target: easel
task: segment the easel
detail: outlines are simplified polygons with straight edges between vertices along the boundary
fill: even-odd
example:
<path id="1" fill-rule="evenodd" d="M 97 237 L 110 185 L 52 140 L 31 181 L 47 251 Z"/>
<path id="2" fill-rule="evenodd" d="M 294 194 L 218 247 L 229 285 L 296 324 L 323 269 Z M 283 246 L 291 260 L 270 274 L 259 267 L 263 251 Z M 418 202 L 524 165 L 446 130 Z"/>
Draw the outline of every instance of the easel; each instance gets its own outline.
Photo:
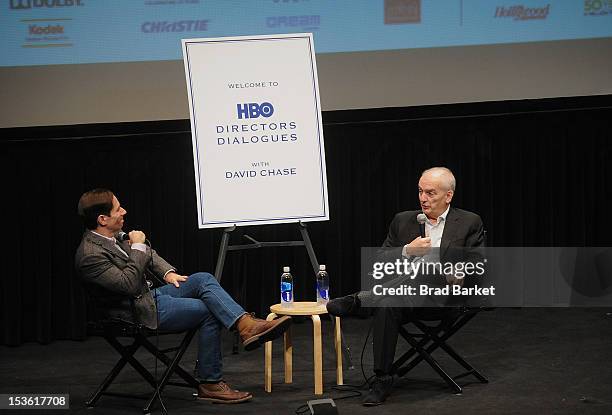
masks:
<path id="1" fill-rule="evenodd" d="M 235 251 L 271 247 L 280 247 L 305 246 L 315 275 L 319 270 L 319 265 L 307 229 L 306 224 L 300 221 L 298 225 L 302 237 L 302 241 L 260 242 L 248 235 L 243 236 L 252 242 L 248 244 L 234 245 L 229 245 L 230 234 L 237 229 L 236 225 L 224 229 L 219 251 L 218 258 L 215 270 L 215 276 L 219 282 L 221 281 L 226 255 L 228 251 Z"/>
<path id="2" fill-rule="evenodd" d="M 319 270 L 319 265 L 308 232 L 306 224 L 301 221 L 297 222 L 298 228 L 303 240 L 267 242 L 261 242 L 248 235 L 243 236 L 252 243 L 235 245 L 229 245 L 230 235 L 237 229 L 236 225 L 231 226 L 224 229 L 214 274 L 216 279 L 221 282 L 224 265 L 227 252 L 272 247 L 286 247 L 305 246 L 315 275 Z M 349 370 L 353 368 L 350 351 L 343 339 L 343 354 L 347 361 Z M 238 349 L 239 337 L 237 331 L 233 341 L 232 354 L 238 354 Z M 335 324 L 335 320 L 331 317 L 332 325 Z"/>

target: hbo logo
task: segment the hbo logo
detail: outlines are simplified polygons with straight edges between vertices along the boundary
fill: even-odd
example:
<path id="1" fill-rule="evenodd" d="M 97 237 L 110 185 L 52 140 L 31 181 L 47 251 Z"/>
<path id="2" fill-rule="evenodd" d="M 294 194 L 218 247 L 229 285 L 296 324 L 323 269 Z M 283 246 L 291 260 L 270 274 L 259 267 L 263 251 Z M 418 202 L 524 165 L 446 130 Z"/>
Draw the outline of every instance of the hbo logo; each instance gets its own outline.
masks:
<path id="1" fill-rule="evenodd" d="M 261 104 L 253 103 L 237 104 L 237 113 L 239 119 L 248 118 L 257 118 L 261 116 L 267 118 L 271 116 L 274 112 L 274 108 L 272 104 L 268 102 L 265 102 Z"/>

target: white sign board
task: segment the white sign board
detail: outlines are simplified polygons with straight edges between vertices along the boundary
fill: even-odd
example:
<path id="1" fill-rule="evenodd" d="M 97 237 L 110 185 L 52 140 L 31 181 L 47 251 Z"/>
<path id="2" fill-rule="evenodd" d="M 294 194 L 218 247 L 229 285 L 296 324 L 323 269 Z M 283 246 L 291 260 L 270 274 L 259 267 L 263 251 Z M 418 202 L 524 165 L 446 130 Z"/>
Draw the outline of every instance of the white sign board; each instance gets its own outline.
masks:
<path id="1" fill-rule="evenodd" d="M 194 39 L 184 39 L 182 43 L 190 111 L 199 227 L 203 228 L 325 220 L 329 219 L 323 134 L 315 57 L 312 34 L 290 34 L 282 35 Z"/>

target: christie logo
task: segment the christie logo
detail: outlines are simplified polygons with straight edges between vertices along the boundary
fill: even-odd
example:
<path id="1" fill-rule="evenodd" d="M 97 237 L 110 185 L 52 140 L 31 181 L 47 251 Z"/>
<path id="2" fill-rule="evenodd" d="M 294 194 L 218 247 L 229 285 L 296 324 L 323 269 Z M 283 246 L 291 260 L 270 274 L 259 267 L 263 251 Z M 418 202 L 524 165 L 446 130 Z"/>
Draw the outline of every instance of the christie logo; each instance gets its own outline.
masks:
<path id="1" fill-rule="evenodd" d="M 29 25 L 29 35 L 35 35 L 64 34 L 64 27 L 60 25 L 51 25 L 43 26 L 33 25 Z"/>
<path id="2" fill-rule="evenodd" d="M 274 108 L 272 104 L 268 102 L 264 102 L 260 104 L 254 103 L 237 104 L 237 111 L 238 119 L 259 118 L 257 117 L 263 116 L 264 118 L 268 118 L 274 114 Z"/>
<path id="3" fill-rule="evenodd" d="M 593 16 L 599 16 L 612 14 L 612 0 L 584 0 L 584 15 Z"/>
<path id="4" fill-rule="evenodd" d="M 500 6 L 496 7 L 494 18 L 510 18 L 515 21 L 524 20 L 533 20 L 538 19 L 543 20 L 547 18 L 550 11 L 550 3 L 543 7 L 526 7 L 522 5 L 504 6 Z"/>
<path id="5" fill-rule="evenodd" d="M 141 32 L 146 33 L 178 32 L 188 32 L 207 31 L 209 20 L 182 20 L 173 22 L 163 21 L 152 21 L 146 22 L 141 25 Z"/>
<path id="6" fill-rule="evenodd" d="M 385 0 L 384 5 L 384 24 L 391 24 L 420 23 L 421 21 L 421 0 Z"/>
<path id="7" fill-rule="evenodd" d="M 80 6 L 84 6 L 84 2 L 81 0 L 10 0 L 9 5 L 10 9 L 17 10 L 21 9 L 44 8 L 67 7 Z"/>
<path id="8" fill-rule="evenodd" d="M 267 27 L 273 28 L 284 27 L 300 27 L 304 29 L 314 29 L 320 27 L 320 15 L 301 15 L 296 16 L 272 16 L 266 18 L 266 23 Z"/>

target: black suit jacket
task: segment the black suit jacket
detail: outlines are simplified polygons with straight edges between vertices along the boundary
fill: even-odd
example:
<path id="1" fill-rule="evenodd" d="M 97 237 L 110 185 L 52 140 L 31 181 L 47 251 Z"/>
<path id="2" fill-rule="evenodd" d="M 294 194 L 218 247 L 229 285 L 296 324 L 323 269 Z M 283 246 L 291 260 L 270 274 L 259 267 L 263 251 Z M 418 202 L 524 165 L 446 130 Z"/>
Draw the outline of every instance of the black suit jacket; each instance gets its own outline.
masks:
<path id="1" fill-rule="evenodd" d="M 461 209 L 450 207 L 446 220 L 440 246 L 440 258 L 443 262 L 447 261 L 454 262 L 460 260 L 462 249 L 453 250 L 452 248 L 469 248 L 480 247 L 484 245 L 484 227 L 481 219 L 477 214 Z M 400 247 L 400 249 L 420 235 L 419 225 L 416 218 L 422 211 L 405 211 L 396 214 L 389 227 L 388 235 L 383 243 L 382 247 Z"/>
<path id="2" fill-rule="evenodd" d="M 440 262 L 446 263 L 470 262 L 474 263 L 483 261 L 482 250 L 469 248 L 479 248 L 484 246 L 484 227 L 481 219 L 477 214 L 460 209 L 451 207 L 446 219 L 439 249 Z M 388 235 L 383 243 L 383 248 L 397 248 L 389 252 L 385 251 L 383 255 L 388 261 L 392 259 L 401 258 L 403 246 L 409 243 L 421 234 L 417 220 L 417 216 L 422 211 L 405 211 L 396 214 L 389 227 Z M 439 280 L 429 280 L 427 284 L 435 286 L 446 285 L 446 277 Z M 463 286 L 472 286 L 475 281 L 466 279 Z M 466 299 L 451 299 L 447 305 L 453 304 L 457 301 L 466 301 Z"/>

